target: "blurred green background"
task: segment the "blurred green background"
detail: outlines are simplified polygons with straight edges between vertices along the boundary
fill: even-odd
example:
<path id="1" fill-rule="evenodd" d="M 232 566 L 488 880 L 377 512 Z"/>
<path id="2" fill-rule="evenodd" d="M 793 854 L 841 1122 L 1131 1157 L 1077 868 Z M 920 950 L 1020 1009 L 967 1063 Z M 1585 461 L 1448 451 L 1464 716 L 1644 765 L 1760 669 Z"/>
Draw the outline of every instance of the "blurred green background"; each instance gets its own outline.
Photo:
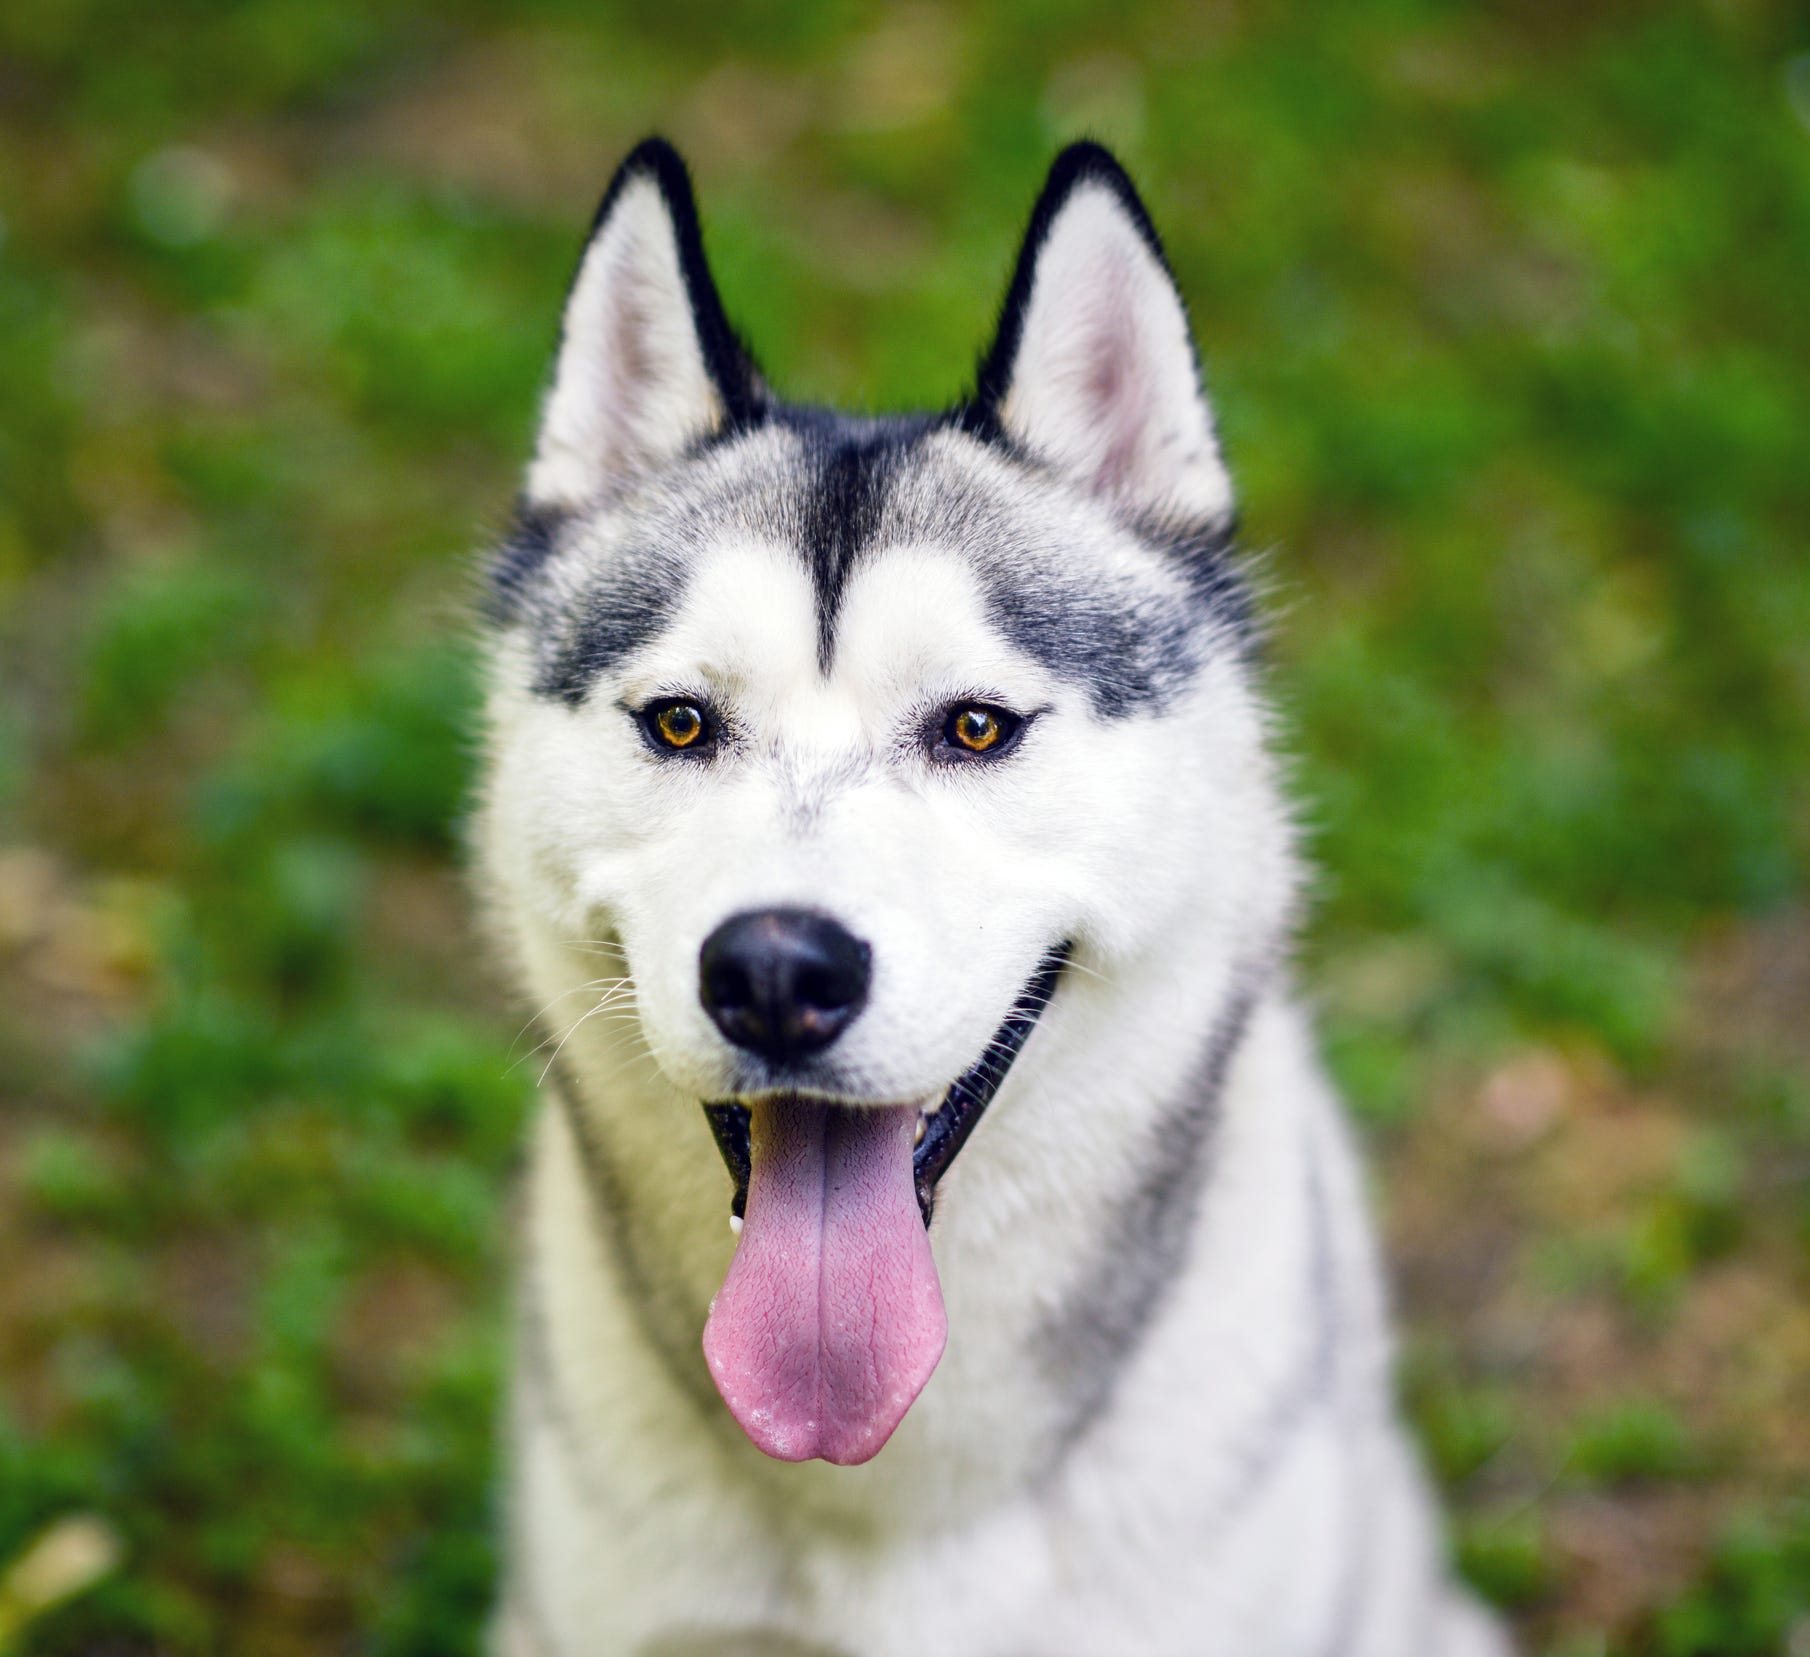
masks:
<path id="1" fill-rule="evenodd" d="M 1781 0 L 1587 6 L 1143 1 L 984 8 L 766 0 L 741 7 L 383 0 L 27 0 L 0 16 L 0 1651 L 41 1654 L 471 1652 L 487 1601 L 510 1169 L 533 1077 L 522 1020 L 467 922 L 455 848 L 471 767 L 470 556 L 506 513 L 577 238 L 615 159 L 646 128 L 668 131 L 691 156 L 728 305 L 789 393 L 883 408 L 952 397 L 986 334 L 1022 219 L 1054 147 L 1082 132 L 1113 142 L 1145 187 L 1190 300 L 1280 633 L 1274 668 L 1322 876 L 1303 957 L 1334 1063 L 1372 1139 L 1404 1308 L 1403 1385 L 1453 1509 L 1460 1563 L 1542 1653 L 1699 1657 L 1810 1652 L 1810 121 L 1810 14 Z"/>

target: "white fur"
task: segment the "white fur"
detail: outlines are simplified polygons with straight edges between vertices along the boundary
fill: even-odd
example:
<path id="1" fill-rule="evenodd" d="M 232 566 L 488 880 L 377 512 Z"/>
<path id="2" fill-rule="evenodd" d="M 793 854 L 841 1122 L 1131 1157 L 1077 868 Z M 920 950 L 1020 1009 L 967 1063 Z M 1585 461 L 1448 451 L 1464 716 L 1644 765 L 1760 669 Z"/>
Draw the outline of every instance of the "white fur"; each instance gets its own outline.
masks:
<path id="1" fill-rule="evenodd" d="M 968 550 L 933 540 L 892 545 L 853 568 L 826 669 L 811 584 L 795 551 L 729 527 L 698 546 L 672 617 L 575 707 L 536 694 L 529 629 L 504 630 L 492 655 L 488 778 L 475 840 L 487 901 L 525 989 L 548 1013 L 574 1097 L 549 1096 L 534 1130 L 527 1188 L 501 1652 L 520 1655 L 839 1652 L 846 1657 L 1482 1657 L 1507 1650 L 1497 1630 L 1447 1584 L 1435 1514 L 1392 1404 L 1384 1297 L 1355 1159 L 1289 989 L 1284 955 L 1297 884 L 1291 831 L 1247 664 L 1212 637 L 1192 678 L 1161 706 L 1104 719 L 1081 686 L 1016 648 L 995 623 Z M 699 1106 L 727 1087 L 733 1054 L 697 1004 L 699 945 L 732 912 L 782 902 L 829 911 L 872 945 L 871 1003 L 837 1046 L 866 1102 L 924 1100 L 972 1063 L 1054 939 L 1075 941 L 1074 966 L 938 1196 L 932 1240 L 950 1325 L 942 1364 L 884 1452 L 860 1468 L 768 1461 L 710 1396 L 695 1344 L 732 1254 L 728 1182 Z M 1108 190 L 1081 188 L 1046 242 L 1004 422 L 1070 482 L 1033 488 L 978 442 L 951 432 L 929 439 L 926 492 L 1012 491 L 1028 545 L 1179 607 L 1181 577 L 1118 522 L 1121 507 L 1221 514 L 1230 500 L 1173 290 Z M 584 261 L 530 488 L 540 497 L 606 501 L 543 581 L 557 600 L 628 534 L 608 490 L 711 416 L 700 364 L 672 321 L 661 219 L 632 188 Z M 1256 1003 L 1221 1089 L 1194 1226 L 1102 1407 L 1081 1425 L 1039 1342 L 1111 1250 L 1127 1192 L 1179 1147 L 1163 1137 L 1230 1005 L 1247 993 Z M 916 738 L 924 708 L 975 695 L 1038 714 L 1020 750 L 995 766 L 936 766 Z M 652 754 L 626 711 L 657 695 L 705 694 L 735 718 L 739 741 L 706 766 Z M 671 486 L 728 494 L 789 464 L 791 438 L 764 431 L 697 460 Z M 627 317 L 651 319 L 644 352 L 618 350 Z M 633 988 L 603 1002 L 584 985 L 622 972 Z M 1091 372 L 1104 350 L 1125 372 Z M 659 365 L 650 385 L 623 364 Z"/>

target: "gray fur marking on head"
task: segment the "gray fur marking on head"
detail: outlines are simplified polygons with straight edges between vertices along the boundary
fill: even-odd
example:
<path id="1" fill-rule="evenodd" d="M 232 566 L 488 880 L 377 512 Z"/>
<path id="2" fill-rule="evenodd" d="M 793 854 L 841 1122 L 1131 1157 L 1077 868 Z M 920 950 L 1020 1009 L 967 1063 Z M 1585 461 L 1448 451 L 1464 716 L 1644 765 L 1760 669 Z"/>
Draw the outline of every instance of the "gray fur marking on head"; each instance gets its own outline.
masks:
<path id="1" fill-rule="evenodd" d="M 832 667 L 843 594 L 863 563 L 896 548 L 934 545 L 969 562 L 1000 634 L 1059 679 L 1082 686 L 1101 718 L 1159 708 L 1188 682 L 1215 641 L 1249 634 L 1250 612 L 1227 543 L 1182 539 L 1145 525 L 1117 523 L 1150 553 L 1149 577 L 1141 580 L 1091 557 L 1089 517 L 1063 511 L 1065 484 L 1033 463 L 1007 456 L 1004 465 L 963 465 L 962 449 L 981 447 L 928 416 L 869 421 L 819 410 L 785 409 L 764 429 L 687 457 L 668 478 L 596 511 L 549 525 L 538 518 L 509 542 L 497 570 L 509 587 L 507 618 L 525 625 L 535 641 L 537 693 L 578 707 L 594 681 L 656 637 L 683 598 L 693 565 L 707 547 L 740 536 L 790 547 L 813 582 L 820 666 Z"/>

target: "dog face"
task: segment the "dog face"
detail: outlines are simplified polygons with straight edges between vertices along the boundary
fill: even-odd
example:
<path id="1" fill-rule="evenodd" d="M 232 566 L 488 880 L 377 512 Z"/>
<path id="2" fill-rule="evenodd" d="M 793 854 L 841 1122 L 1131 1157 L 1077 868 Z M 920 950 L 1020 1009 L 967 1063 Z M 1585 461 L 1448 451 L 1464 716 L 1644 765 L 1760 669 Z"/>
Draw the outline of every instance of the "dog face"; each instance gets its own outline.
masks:
<path id="1" fill-rule="evenodd" d="M 1231 500 L 1180 304 L 1141 209 L 1117 168 L 1095 151 L 1072 152 L 1040 202 L 976 400 L 950 417 L 868 420 L 788 408 L 769 398 L 722 320 L 681 171 L 657 149 L 629 162 L 606 202 L 575 282 L 519 532 L 499 563 L 492 802 L 517 801 L 522 895 L 569 939 L 620 939 L 647 1048 L 679 1089 L 702 1100 L 794 1091 L 876 1104 L 934 1100 L 976 1058 L 1049 950 L 1072 941 L 1103 970 L 1168 926 L 1180 895 L 1221 882 L 1224 914 L 1240 909 L 1237 851 L 1254 812 L 1270 828 L 1242 596 L 1227 561 Z M 763 914 L 792 917 L 739 940 L 722 929 Z"/>
<path id="2" fill-rule="evenodd" d="M 495 565 L 490 762 L 480 842 L 536 996 L 559 998 L 592 975 L 585 948 L 619 948 L 629 987 L 598 1005 L 582 1051 L 617 1050 L 708 1110 L 747 1221 L 703 1336 L 712 1379 L 754 1443 L 777 1458 L 864 1462 L 883 1444 L 941 1357 L 946 1313 L 925 1233 L 937 1185 L 1072 965 L 1124 1027 L 1194 1039 L 1203 1009 L 1165 1004 L 1161 962 L 1218 962 L 1218 980 L 1275 945 L 1289 898 L 1288 834 L 1266 757 L 1242 589 L 1230 565 L 1231 498 L 1178 296 L 1132 186 L 1104 151 L 1081 145 L 1060 158 L 1038 204 L 974 398 L 946 415 L 870 419 L 786 406 L 769 394 L 722 317 L 681 163 L 657 143 L 631 155 L 606 198 L 576 278 L 517 532 Z"/>

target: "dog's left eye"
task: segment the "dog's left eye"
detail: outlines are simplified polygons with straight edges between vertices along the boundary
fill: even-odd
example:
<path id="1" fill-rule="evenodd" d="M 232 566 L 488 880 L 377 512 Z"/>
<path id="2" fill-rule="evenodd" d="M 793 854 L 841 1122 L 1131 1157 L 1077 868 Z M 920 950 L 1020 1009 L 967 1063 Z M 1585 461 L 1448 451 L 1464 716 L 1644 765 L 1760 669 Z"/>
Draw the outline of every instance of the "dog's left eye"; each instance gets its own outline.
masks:
<path id="1" fill-rule="evenodd" d="M 1023 723 L 1020 717 L 1000 707 L 978 703 L 966 703 L 953 706 L 946 715 L 942 733 L 942 746 L 954 755 L 981 757 L 1001 754 L 1011 747 Z"/>

